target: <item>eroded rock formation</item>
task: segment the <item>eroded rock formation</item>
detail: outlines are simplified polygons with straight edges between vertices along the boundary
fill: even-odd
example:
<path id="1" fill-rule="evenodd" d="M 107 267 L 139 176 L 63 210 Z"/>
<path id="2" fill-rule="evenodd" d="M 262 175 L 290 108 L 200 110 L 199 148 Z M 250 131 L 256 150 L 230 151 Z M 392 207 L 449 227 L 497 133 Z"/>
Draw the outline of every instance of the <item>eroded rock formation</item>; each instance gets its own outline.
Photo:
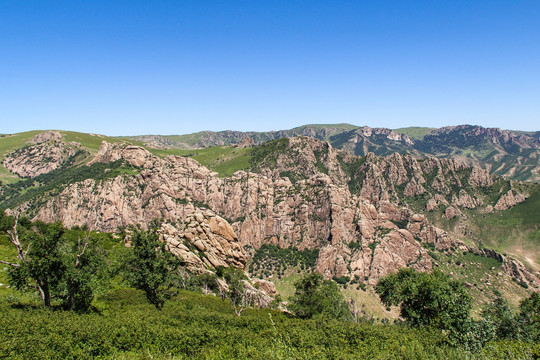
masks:
<path id="1" fill-rule="evenodd" d="M 432 243 L 438 250 L 468 249 L 465 245 L 432 224 L 408 205 L 407 201 L 419 203 L 428 210 L 444 205 L 451 205 L 456 211 L 447 217 L 459 215 L 459 210 L 492 206 L 477 195 L 471 185 L 488 187 L 494 183 L 488 172 L 456 161 L 433 158 L 421 160 L 397 154 L 384 158 L 369 154 L 362 159 L 331 147 L 328 143 L 308 138 L 290 138 L 279 144 L 281 150 L 264 154 L 253 167 L 257 172 L 238 171 L 228 178 L 222 178 L 191 158 L 175 156 L 160 158 L 137 146 L 105 143 L 91 163 L 123 160 L 138 169 L 139 175 L 122 175 L 99 181 L 91 179 L 69 185 L 37 209 L 35 218 L 46 221 L 62 220 L 67 226 L 87 224 L 90 228 L 111 231 L 130 224 L 147 224 L 154 218 L 165 218 L 162 235 L 171 250 L 194 266 L 211 267 L 232 265 L 243 267 L 246 260 L 245 248 L 258 248 L 266 242 L 285 247 L 295 246 L 301 249 L 321 249 L 316 269 L 327 278 L 335 276 L 361 277 L 373 284 L 381 277 L 404 266 L 411 266 L 420 270 L 430 270 L 435 264 L 421 243 Z"/>
<path id="2" fill-rule="evenodd" d="M 26 177 L 33 178 L 39 175 L 48 173 L 60 167 L 70 158 L 74 156 L 80 145 L 76 143 L 67 144 L 63 141 L 60 133 L 53 131 L 48 131 L 36 135 L 28 145 L 19 149 L 14 152 L 7 155 L 2 162 L 5 168 L 21 177 Z"/>

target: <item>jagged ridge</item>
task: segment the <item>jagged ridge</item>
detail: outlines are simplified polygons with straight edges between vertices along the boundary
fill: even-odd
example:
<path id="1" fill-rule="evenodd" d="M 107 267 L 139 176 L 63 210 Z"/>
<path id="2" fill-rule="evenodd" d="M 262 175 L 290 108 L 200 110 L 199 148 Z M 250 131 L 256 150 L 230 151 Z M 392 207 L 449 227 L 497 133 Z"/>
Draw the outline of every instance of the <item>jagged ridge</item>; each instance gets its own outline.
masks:
<path id="1" fill-rule="evenodd" d="M 431 243 L 441 250 L 468 250 L 467 246 L 430 224 L 425 217 L 412 210 L 409 202 L 427 193 L 425 200 L 445 201 L 458 211 L 462 208 L 496 206 L 505 195 L 505 204 L 509 206 L 509 194 L 518 194 L 508 181 L 509 188 L 500 187 L 497 196 L 488 196 L 496 181 L 484 170 L 453 161 L 434 159 L 418 160 L 410 156 L 393 155 L 387 158 L 380 158 L 371 154 L 362 158 L 335 149 L 327 143 L 307 138 L 283 139 L 260 150 L 252 159 L 254 172 L 237 171 L 232 177 L 222 179 L 192 159 L 174 156 L 162 159 L 137 146 L 104 143 L 91 164 L 122 160 L 139 169 L 139 174 L 126 174 L 99 181 L 89 179 L 69 185 L 57 196 L 48 199 L 44 206 L 32 209 L 34 202 L 27 202 L 20 208 L 34 211 L 36 218 L 48 221 L 61 220 L 68 226 L 88 224 L 91 228 L 110 230 L 130 224 L 144 224 L 156 217 L 163 217 L 180 232 L 193 214 L 209 210 L 225 219 L 231 224 L 239 246 L 257 248 L 266 243 L 303 248 L 321 248 L 316 270 L 328 276 L 360 276 L 373 283 L 380 277 L 403 266 L 412 266 L 418 269 L 428 270 L 435 264 L 421 243 Z M 538 286 L 536 278 L 521 266 L 518 273 L 533 286 Z M 486 190 L 483 197 L 481 192 L 473 193 L 464 184 Z M 184 237 L 194 244 L 184 233 L 176 235 L 176 241 L 182 243 Z M 189 251 L 202 259 L 201 254 Z M 295 175 L 291 181 L 287 173 Z"/>

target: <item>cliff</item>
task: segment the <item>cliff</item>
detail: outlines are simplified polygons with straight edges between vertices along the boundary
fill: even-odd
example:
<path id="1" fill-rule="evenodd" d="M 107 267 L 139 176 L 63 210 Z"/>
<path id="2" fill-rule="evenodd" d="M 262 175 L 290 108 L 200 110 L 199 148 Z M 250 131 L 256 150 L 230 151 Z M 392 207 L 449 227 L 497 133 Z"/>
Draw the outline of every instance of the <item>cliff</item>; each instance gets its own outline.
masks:
<path id="1" fill-rule="evenodd" d="M 437 264 L 425 248 L 427 243 L 441 251 L 467 251 L 469 247 L 430 223 L 422 212 L 447 207 L 455 210 L 477 208 L 490 211 L 495 207 L 505 207 L 524 200 L 527 195 L 519 193 L 506 182 L 506 187 L 481 168 L 446 159 L 429 158 L 420 160 L 410 156 L 396 154 L 383 158 L 370 154 L 361 158 L 336 149 L 327 143 L 309 138 L 280 139 L 253 149 L 251 161 L 251 171 L 237 171 L 232 177 L 222 178 L 192 159 L 178 156 L 156 157 L 140 146 L 104 143 L 95 157 L 88 165 L 122 161 L 139 170 L 134 174 L 125 174 L 98 180 L 92 178 L 66 185 L 57 195 L 27 202 L 20 207 L 34 213 L 36 219 L 47 221 L 61 220 L 68 226 L 87 224 L 90 228 L 111 231 L 130 224 L 145 224 L 157 217 L 166 219 L 163 234 L 172 251 L 200 266 L 244 265 L 249 251 L 267 243 L 302 249 L 320 249 L 316 270 L 328 277 L 361 277 L 373 284 L 381 277 L 406 265 L 421 270 L 428 270 Z M 537 276 L 516 263 L 520 271 L 511 271 L 512 275 L 536 288 L 540 286 Z"/>

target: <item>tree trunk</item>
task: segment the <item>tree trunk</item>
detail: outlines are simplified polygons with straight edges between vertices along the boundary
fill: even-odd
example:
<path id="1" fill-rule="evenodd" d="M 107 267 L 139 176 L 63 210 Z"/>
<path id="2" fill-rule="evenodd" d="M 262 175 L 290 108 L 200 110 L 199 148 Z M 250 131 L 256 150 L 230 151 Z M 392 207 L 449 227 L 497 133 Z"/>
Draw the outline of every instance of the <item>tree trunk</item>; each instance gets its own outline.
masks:
<path id="1" fill-rule="evenodd" d="M 47 284 L 44 284 L 38 283 L 38 290 L 39 292 L 44 305 L 48 308 L 50 308 L 50 293 L 49 288 Z"/>
<path id="2" fill-rule="evenodd" d="M 68 281 L 69 303 L 69 310 L 73 311 L 75 308 L 75 291 L 74 287 L 73 282 L 70 278 Z"/>

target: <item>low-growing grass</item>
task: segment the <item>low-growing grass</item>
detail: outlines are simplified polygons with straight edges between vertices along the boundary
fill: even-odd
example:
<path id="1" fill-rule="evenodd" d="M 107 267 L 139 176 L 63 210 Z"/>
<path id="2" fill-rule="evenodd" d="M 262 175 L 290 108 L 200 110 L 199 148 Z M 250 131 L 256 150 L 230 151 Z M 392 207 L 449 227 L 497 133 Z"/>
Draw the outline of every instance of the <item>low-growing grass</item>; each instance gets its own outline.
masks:
<path id="1" fill-rule="evenodd" d="M 536 185 L 532 191 L 528 199 L 524 202 L 504 211 L 495 211 L 489 214 L 480 214 L 476 212 L 471 212 L 471 218 L 473 237 L 481 240 L 484 245 L 517 257 L 527 264 L 538 270 L 540 266 L 540 185 Z"/>
<path id="2" fill-rule="evenodd" d="M 93 153 L 98 151 L 103 141 L 106 141 L 110 143 L 115 143 L 126 142 L 132 144 L 138 145 L 142 145 L 142 143 L 134 140 L 127 140 L 123 138 L 117 137 L 111 137 L 103 135 L 95 134 L 91 134 L 69 131 L 58 131 L 65 137 L 63 137 L 66 142 L 78 142 L 84 147 L 88 149 Z"/>
<path id="3" fill-rule="evenodd" d="M 10 241 L 4 236 L 0 235 L 0 260 L 11 262 L 15 262 L 17 253 L 16 254 L 16 249 Z M 0 294 L 1 294 L 8 289 L 8 283 L 9 279 L 8 276 L 8 272 L 11 266 L 0 263 Z"/>
<path id="4" fill-rule="evenodd" d="M 180 135 L 165 135 L 164 137 L 176 143 L 180 146 L 184 146 L 185 148 L 189 148 L 194 147 L 197 142 L 199 142 L 205 133 L 206 132 L 198 132 L 196 133 Z"/>
<path id="5" fill-rule="evenodd" d="M 462 252 L 456 251 L 455 253 L 431 252 L 429 253 L 436 257 L 435 261 L 438 267 L 446 273 L 451 274 L 454 279 L 468 284 L 469 291 L 473 299 L 473 316 L 479 317 L 482 307 L 493 300 L 494 291 L 498 291 L 504 294 L 516 308 L 521 300 L 529 295 L 528 291 L 514 281 L 506 274 L 501 270 L 501 264 L 498 260 L 466 251 Z"/>
<path id="6" fill-rule="evenodd" d="M 89 134 L 70 131 L 57 131 L 63 135 L 63 139 L 68 143 L 75 142 L 80 143 L 82 147 L 90 153 L 90 155 L 97 153 L 101 145 L 102 141 L 106 141 L 110 143 L 126 142 L 130 144 L 139 145 L 143 143 L 131 140 L 126 141 L 125 139 L 94 134 Z M 5 155 L 25 146 L 29 144 L 31 139 L 40 133 L 45 132 L 40 130 L 7 135 L 0 137 L 0 163 L 3 159 Z M 3 184 L 12 184 L 21 180 L 21 178 L 7 170 L 4 166 L 0 164 L 0 179 Z M 92 156 L 86 156 L 85 163 L 92 159 Z M 80 165 L 78 162 L 76 165 Z"/>
<path id="7" fill-rule="evenodd" d="M 274 284 L 278 292 L 284 301 L 290 300 L 288 299 L 295 294 L 295 288 L 294 283 L 301 279 L 301 278 L 305 276 L 305 272 L 301 271 L 299 273 L 297 269 L 289 269 L 285 271 L 285 275 L 279 278 L 275 275 L 270 279 Z"/>
<path id="8" fill-rule="evenodd" d="M 525 201 L 507 210 L 495 210 L 489 214 L 483 211 L 460 209 L 465 214 L 465 218 L 457 217 L 450 219 L 445 218 L 441 212 L 427 212 L 425 216 L 434 224 L 453 234 L 456 238 L 460 238 L 469 245 L 490 248 L 502 253 L 514 256 L 535 271 L 540 270 L 540 184 L 518 184 L 513 186 L 522 186 L 530 195 Z"/>
<path id="9" fill-rule="evenodd" d="M 0 163 L 0 180 L 4 185 L 7 184 L 12 184 L 20 180 L 20 179 L 17 175 L 10 172 Z"/>
<path id="10" fill-rule="evenodd" d="M 359 312 L 359 315 L 375 321 L 376 322 L 386 321 L 388 320 L 393 321 L 399 317 L 399 307 L 388 308 L 380 301 L 379 297 L 375 292 L 372 286 L 366 286 L 364 291 L 356 284 L 352 284 L 347 287 L 348 288 L 341 291 L 346 299 L 353 299 Z"/>
<path id="11" fill-rule="evenodd" d="M 418 139 L 420 140 L 424 138 L 424 136 L 428 135 L 435 128 L 421 127 L 405 127 L 407 128 L 402 128 L 394 129 L 395 132 L 399 134 L 404 134 L 414 139 Z"/>
<path id="12" fill-rule="evenodd" d="M 26 145 L 27 142 L 42 131 L 28 131 L 30 132 L 25 132 L 14 134 L 7 135 L 0 138 L 0 162 L 6 154 L 15 150 L 16 149 Z"/>
<path id="13" fill-rule="evenodd" d="M 251 148 L 238 148 L 227 146 L 217 146 L 203 149 L 184 150 L 178 149 L 160 149 L 148 148 L 149 151 L 158 156 L 164 157 L 170 155 L 186 156 L 194 159 L 211 170 L 217 172 L 220 177 L 225 177 L 230 176 L 235 172 L 239 170 L 247 170 L 250 166 L 249 159 L 250 161 Z"/>
<path id="14" fill-rule="evenodd" d="M 66 142 L 78 142 L 84 147 L 92 151 L 97 152 L 101 145 L 102 141 L 106 141 L 110 143 L 126 142 L 140 145 L 143 143 L 131 140 L 127 141 L 125 139 L 114 137 L 110 137 L 103 135 L 91 134 L 69 131 L 58 131 Z M 47 130 L 34 130 L 36 131 L 31 131 L 7 135 L 0 138 L 0 162 L 4 155 L 24 146 L 27 145 L 32 138 Z"/>

